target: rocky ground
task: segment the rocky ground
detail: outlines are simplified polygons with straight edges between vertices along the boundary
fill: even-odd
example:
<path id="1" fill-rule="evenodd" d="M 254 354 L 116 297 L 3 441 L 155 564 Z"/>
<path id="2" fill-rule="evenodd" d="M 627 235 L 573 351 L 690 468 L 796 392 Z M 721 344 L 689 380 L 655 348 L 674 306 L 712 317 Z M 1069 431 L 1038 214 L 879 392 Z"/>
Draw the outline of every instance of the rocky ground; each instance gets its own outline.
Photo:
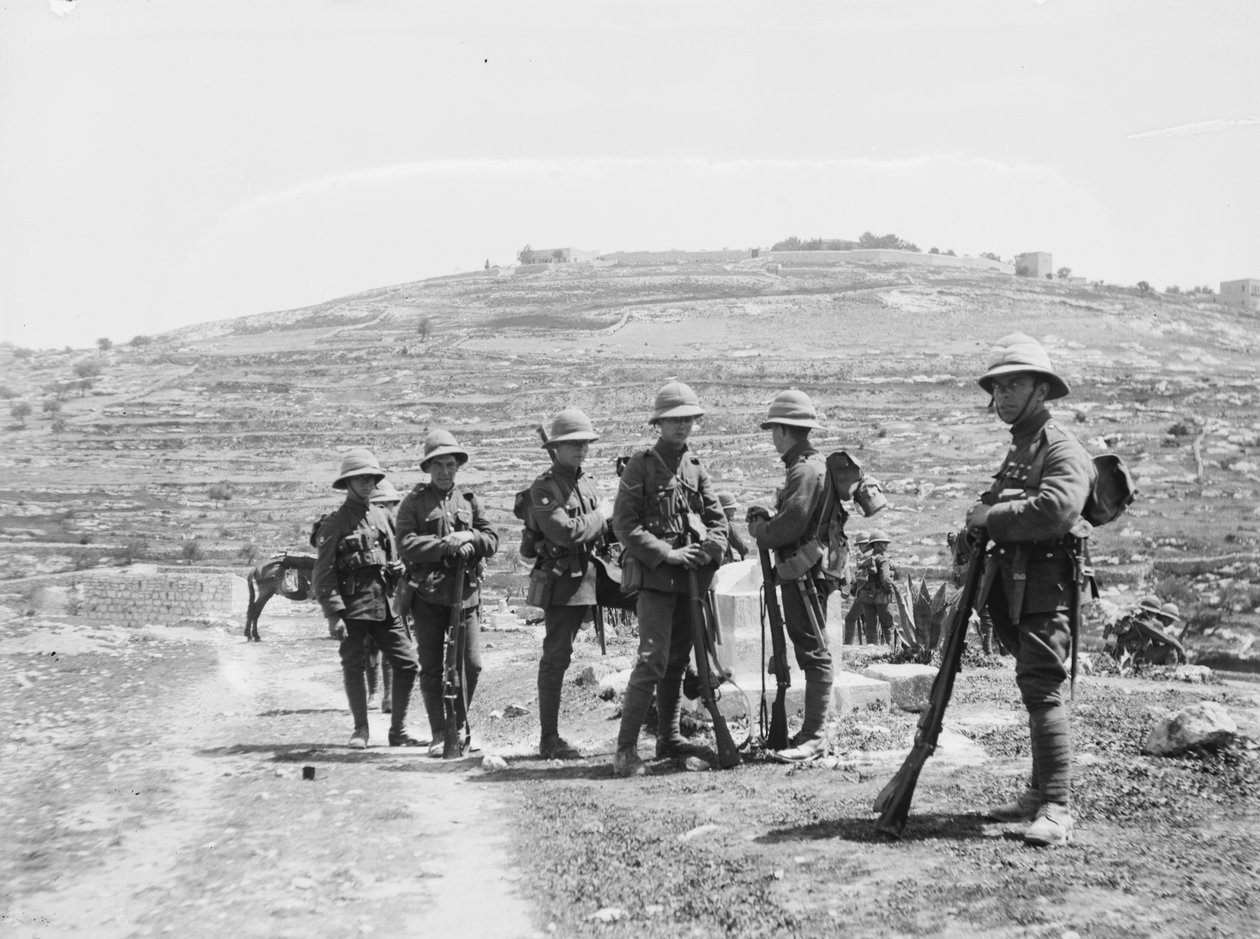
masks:
<path id="1" fill-rule="evenodd" d="M 1254 740 L 1260 727 L 1260 684 L 1232 681 L 1207 685 L 1099 675 L 1083 678 L 1071 711 L 1076 728 L 1078 828 L 1072 845 L 1054 852 L 1028 849 L 1014 826 L 985 822 L 982 807 L 1017 790 L 1027 759 L 1024 721 L 1007 663 L 977 658 L 960 676 L 940 749 L 926 765 L 903 840 L 891 843 L 875 832 L 871 802 L 904 757 L 917 716 L 899 711 L 857 711 L 833 724 L 834 755 L 820 765 L 796 768 L 754 760 L 731 771 L 688 773 L 658 761 L 644 780 L 616 780 L 610 768 L 618 702 L 600 700 L 594 687 L 566 683 L 562 728 L 590 756 L 575 764 L 539 760 L 533 680 L 539 641 L 531 629 L 487 633 L 486 671 L 473 714 L 478 757 L 449 762 L 383 746 L 388 717 L 373 715 L 373 747 L 351 752 L 335 650 L 312 607 L 278 600 L 263 620 L 264 643 L 246 644 L 228 623 L 124 630 L 9 618 L 0 645 L 1 811 L 9 835 L 0 842 L 0 925 L 11 936 L 261 936 L 437 934 L 451 936 L 731 935 L 746 936 L 1244 936 L 1255 923 L 1260 772 Z M 1220 702 L 1239 723 L 1241 738 L 1221 751 L 1168 758 L 1140 755 L 1140 745 L 1158 715 L 1204 699 Z M 583 634 L 570 677 L 601 663 L 598 648 Z M 849 668 L 887 654 L 876 646 L 845 650 Z M 612 639 L 612 656 L 630 652 L 632 635 Z M 482 767 L 487 753 L 506 762 L 497 772 Z"/>

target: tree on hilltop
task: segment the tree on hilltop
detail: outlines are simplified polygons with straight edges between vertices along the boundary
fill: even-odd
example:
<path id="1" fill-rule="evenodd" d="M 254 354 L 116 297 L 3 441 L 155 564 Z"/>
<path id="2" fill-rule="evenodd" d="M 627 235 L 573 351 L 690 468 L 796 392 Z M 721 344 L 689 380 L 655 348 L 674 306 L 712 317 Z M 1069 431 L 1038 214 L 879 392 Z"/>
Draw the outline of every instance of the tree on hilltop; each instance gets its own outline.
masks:
<path id="1" fill-rule="evenodd" d="M 101 337 L 96 340 L 96 345 L 101 352 L 107 351 L 113 347 L 112 340 L 106 337 Z"/>
<path id="2" fill-rule="evenodd" d="M 1136 283 L 1137 288 L 1141 294 L 1149 294 L 1152 289 L 1148 281 L 1143 280 Z"/>
<path id="3" fill-rule="evenodd" d="M 534 252 L 532 248 L 528 243 L 517 253 L 517 257 L 521 264 L 531 264 L 534 260 Z"/>
<path id="4" fill-rule="evenodd" d="M 1056 275 L 1059 279 L 1064 280 L 1068 279 L 1071 274 L 1071 268 L 1065 266 L 1059 268 L 1056 273 Z"/>
<path id="5" fill-rule="evenodd" d="M 137 335 L 131 340 L 130 345 L 134 348 L 142 348 L 151 344 L 153 340 L 150 336 L 144 335 Z"/>
<path id="6" fill-rule="evenodd" d="M 991 252 L 983 252 L 978 256 L 981 258 L 990 260 L 996 262 L 1001 262 L 1001 258 L 995 253 Z"/>
<path id="7" fill-rule="evenodd" d="M 874 249 L 887 249 L 920 252 L 918 246 L 902 239 L 898 236 L 891 233 L 884 235 L 876 235 L 869 231 L 865 231 L 860 237 L 858 243 L 861 248 Z"/>

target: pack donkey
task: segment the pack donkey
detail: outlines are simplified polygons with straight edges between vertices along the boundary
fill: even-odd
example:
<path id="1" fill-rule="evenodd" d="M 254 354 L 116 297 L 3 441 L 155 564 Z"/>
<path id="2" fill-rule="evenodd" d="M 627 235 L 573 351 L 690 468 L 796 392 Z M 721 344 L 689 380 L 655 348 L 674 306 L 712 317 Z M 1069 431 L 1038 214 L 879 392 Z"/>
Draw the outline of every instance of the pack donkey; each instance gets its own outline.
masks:
<path id="1" fill-rule="evenodd" d="M 278 594 L 290 600 L 306 600 L 312 597 L 311 579 L 315 562 L 315 555 L 286 553 L 277 555 L 251 570 L 247 576 L 249 592 L 249 605 L 247 611 L 244 632 L 246 640 L 260 641 L 258 621 L 265 606 L 272 597 Z"/>

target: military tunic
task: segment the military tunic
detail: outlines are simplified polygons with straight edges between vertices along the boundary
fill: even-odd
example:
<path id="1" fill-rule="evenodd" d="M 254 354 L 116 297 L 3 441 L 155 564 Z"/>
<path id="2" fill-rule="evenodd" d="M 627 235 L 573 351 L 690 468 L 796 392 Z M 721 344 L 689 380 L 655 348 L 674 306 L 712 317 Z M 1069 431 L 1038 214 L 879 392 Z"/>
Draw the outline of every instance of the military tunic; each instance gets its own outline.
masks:
<path id="1" fill-rule="evenodd" d="M 825 461 L 808 440 L 801 440 L 781 456 L 786 472 L 784 486 L 776 493 L 775 512 L 757 530 L 757 542 L 773 549 L 779 564 L 792 558 L 810 542 L 815 540 L 820 526 L 827 479 Z M 820 638 L 812 629 L 806 604 L 797 581 L 785 581 L 780 585 L 786 631 L 793 644 L 798 665 L 813 678 L 829 682 L 832 678 L 832 657 L 825 644 L 827 583 L 822 573 L 824 553 L 809 570 L 808 576 L 813 579 L 824 613 L 824 621 L 818 625 L 824 632 Z"/>

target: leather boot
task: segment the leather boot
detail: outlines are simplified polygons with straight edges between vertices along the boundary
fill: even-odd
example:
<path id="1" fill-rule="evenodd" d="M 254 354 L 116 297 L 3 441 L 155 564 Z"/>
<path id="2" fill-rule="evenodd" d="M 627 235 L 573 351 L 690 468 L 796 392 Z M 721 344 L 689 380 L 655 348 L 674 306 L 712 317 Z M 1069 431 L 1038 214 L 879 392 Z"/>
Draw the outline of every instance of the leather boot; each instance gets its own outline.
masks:
<path id="1" fill-rule="evenodd" d="M 389 733 L 389 746 L 424 746 L 429 742 L 415 738 L 407 733 L 406 725 L 412 689 L 416 678 L 416 673 L 412 671 L 405 671 L 394 676 L 390 689 L 392 696 L 391 727 Z M 393 671 L 392 665 L 385 662 L 386 671 Z"/>
<path id="2" fill-rule="evenodd" d="M 542 738 L 558 736 L 558 716 L 561 700 L 563 675 L 557 676 L 540 664 L 537 677 L 540 732 Z"/>
<path id="3" fill-rule="evenodd" d="M 662 679 L 656 686 L 658 720 L 657 729 L 656 756 L 660 758 L 671 757 L 684 757 L 697 755 L 701 749 L 691 744 L 682 736 L 680 727 L 682 704 L 682 679 Z"/>
<path id="4" fill-rule="evenodd" d="M 354 725 L 354 729 L 349 743 L 350 747 L 358 749 L 366 748 L 369 737 L 367 691 L 364 670 L 343 669 L 343 684 Z"/>
<path id="5" fill-rule="evenodd" d="M 790 762 L 802 762 L 817 759 L 826 754 L 826 743 L 823 732 L 832 696 L 832 682 L 812 679 L 807 674 L 805 690 L 805 714 L 801 729 L 789 740 L 790 748 L 778 752 L 777 757 Z"/>

